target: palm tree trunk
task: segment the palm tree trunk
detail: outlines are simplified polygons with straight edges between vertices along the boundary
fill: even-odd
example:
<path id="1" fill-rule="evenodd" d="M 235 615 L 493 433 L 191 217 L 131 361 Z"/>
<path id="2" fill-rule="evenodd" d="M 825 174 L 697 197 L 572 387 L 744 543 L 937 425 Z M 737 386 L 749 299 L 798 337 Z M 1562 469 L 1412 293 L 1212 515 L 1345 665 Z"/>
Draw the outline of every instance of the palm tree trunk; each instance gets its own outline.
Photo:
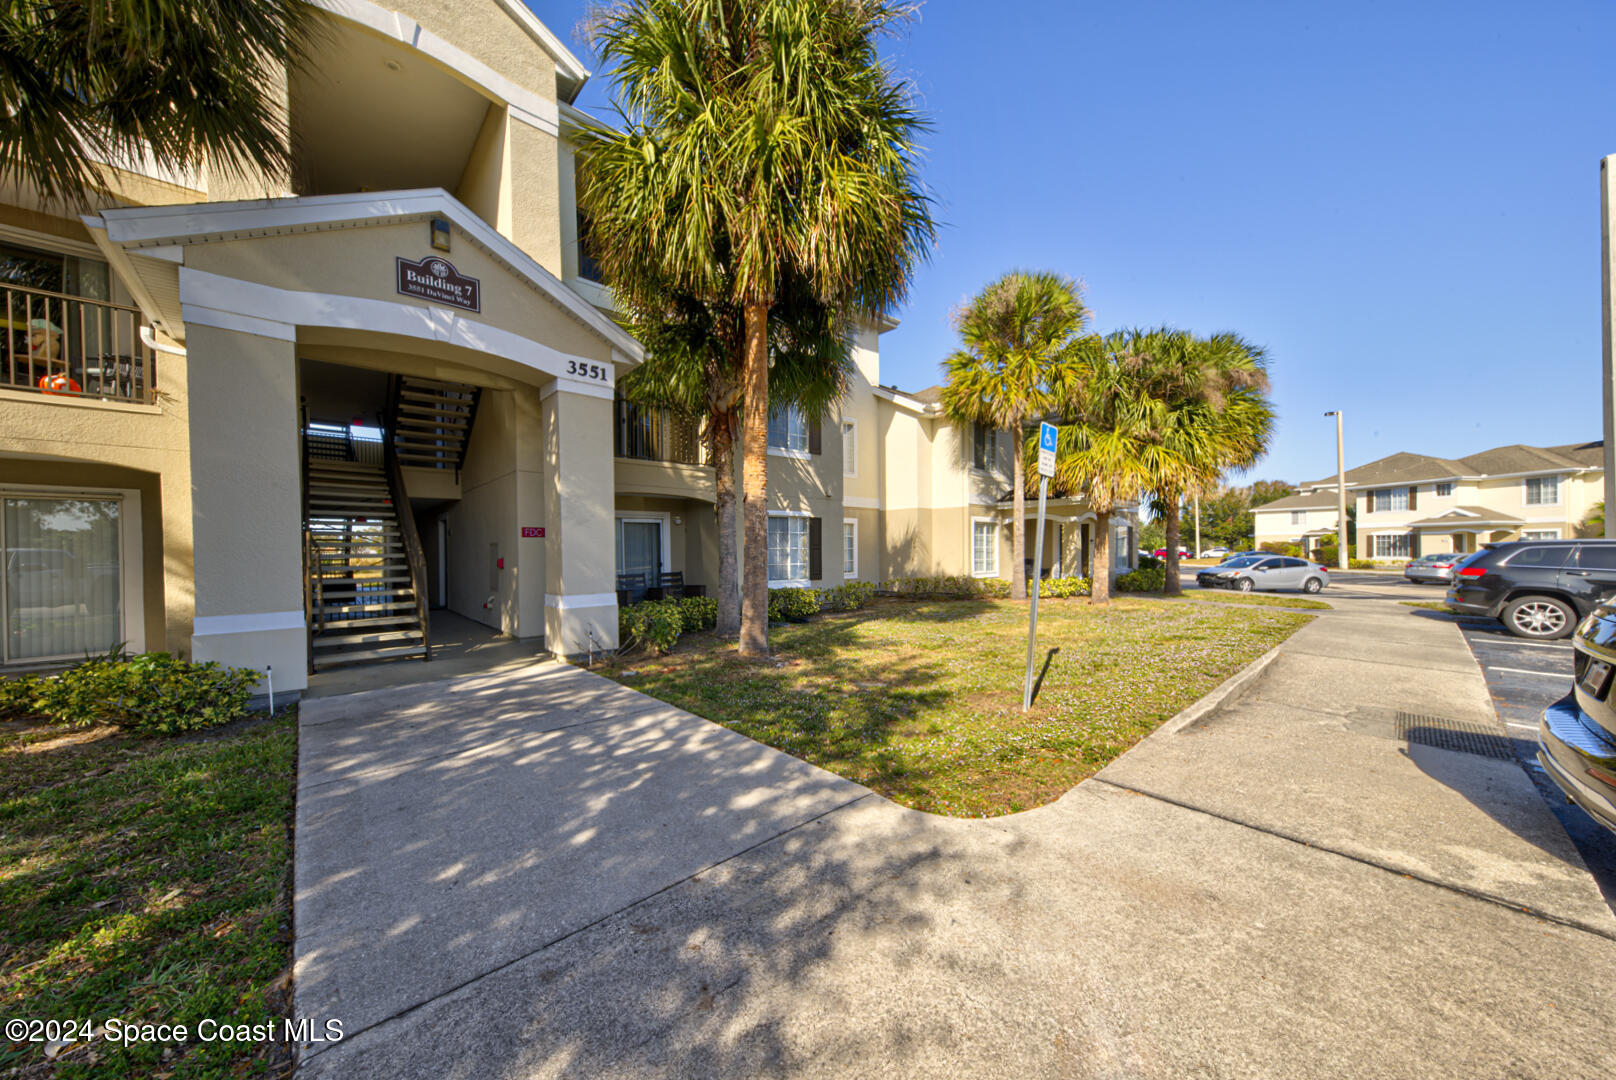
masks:
<path id="1" fill-rule="evenodd" d="M 715 592 L 717 603 L 717 632 L 727 639 L 736 639 L 741 628 L 741 612 L 738 579 L 737 507 L 735 471 L 735 430 L 737 418 L 733 411 L 711 417 L 713 428 L 713 461 L 716 477 L 715 509 L 718 531 L 718 565 Z"/>
<path id="2" fill-rule="evenodd" d="M 1110 599 L 1110 583 L 1109 579 L 1110 565 L 1110 511 L 1096 513 L 1091 571 L 1090 603 L 1095 604 L 1108 604 Z"/>
<path id="3" fill-rule="evenodd" d="M 742 435 L 743 473 L 742 481 L 743 565 L 739 654 L 760 659 L 768 655 L 767 452 L 768 400 L 767 303 L 751 302 L 745 305 L 745 333 L 742 377 L 744 398 Z"/>
<path id="4" fill-rule="evenodd" d="M 1013 599 L 1022 600 L 1028 597 L 1025 561 L 1026 540 L 1025 531 L 1025 469 L 1020 418 L 1016 418 L 1012 432 L 1014 443 L 1012 549 L 1013 561 L 1011 582 Z M 1035 576 L 1039 568 L 1034 568 Z"/>
<path id="5" fill-rule="evenodd" d="M 1172 491 L 1163 494 L 1166 506 L 1164 511 L 1165 557 L 1165 576 L 1164 595 L 1178 595 L 1182 592 L 1179 559 L 1181 524 L 1180 494 Z"/>

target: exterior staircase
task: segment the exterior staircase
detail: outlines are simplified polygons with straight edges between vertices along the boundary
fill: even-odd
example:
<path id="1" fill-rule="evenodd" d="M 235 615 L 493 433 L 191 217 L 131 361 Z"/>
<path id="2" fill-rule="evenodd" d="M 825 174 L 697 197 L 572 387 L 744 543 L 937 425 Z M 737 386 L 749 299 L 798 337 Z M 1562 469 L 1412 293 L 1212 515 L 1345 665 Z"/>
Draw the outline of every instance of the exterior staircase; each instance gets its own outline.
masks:
<path id="1" fill-rule="evenodd" d="M 311 672 L 354 663 L 417 657 L 428 660 L 426 609 L 419 591 L 425 565 L 411 568 L 419 558 L 418 543 L 412 559 L 413 521 L 399 517 L 397 507 L 409 505 L 401 496 L 401 483 L 391 480 L 388 457 L 379 444 L 356 443 L 344 428 L 325 432 L 305 424 L 305 560 L 308 571 L 306 613 L 309 630 Z"/>
<path id="2" fill-rule="evenodd" d="M 479 389 L 469 385 L 431 380 L 410 376 L 397 376 L 394 381 L 391 412 L 394 446 L 401 465 L 405 467 L 459 469 L 463 463 L 480 395 Z"/>

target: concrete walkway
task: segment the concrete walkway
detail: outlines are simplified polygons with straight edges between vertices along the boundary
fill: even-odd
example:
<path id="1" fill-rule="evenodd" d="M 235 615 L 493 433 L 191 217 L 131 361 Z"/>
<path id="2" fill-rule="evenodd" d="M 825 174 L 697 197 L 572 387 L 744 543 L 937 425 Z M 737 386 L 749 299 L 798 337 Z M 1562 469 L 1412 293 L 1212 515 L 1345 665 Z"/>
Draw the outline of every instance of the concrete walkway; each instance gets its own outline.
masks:
<path id="1" fill-rule="evenodd" d="M 1456 630 L 1349 585 L 1326 596 L 1336 607 L 1293 638 L 1239 700 L 1198 723 L 1156 735 L 1050 807 L 987 822 L 944 819 L 902 809 L 859 787 L 624 688 L 561 665 L 307 702 L 302 720 L 296 866 L 297 1016 L 343 1019 L 348 1038 L 304 1050 L 303 1078 L 904 1076 L 1155 1077 L 1606 1077 L 1616 1013 L 1616 921 L 1519 765 L 1393 738 L 1399 711 L 1436 722 L 1494 722 L 1481 677 Z"/>

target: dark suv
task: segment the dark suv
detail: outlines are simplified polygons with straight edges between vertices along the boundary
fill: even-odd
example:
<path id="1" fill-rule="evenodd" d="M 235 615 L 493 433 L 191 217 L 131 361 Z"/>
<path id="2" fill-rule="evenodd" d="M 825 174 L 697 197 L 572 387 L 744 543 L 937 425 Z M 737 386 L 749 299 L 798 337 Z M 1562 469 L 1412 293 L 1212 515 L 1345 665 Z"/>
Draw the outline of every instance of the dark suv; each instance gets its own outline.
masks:
<path id="1" fill-rule="evenodd" d="M 1518 541 L 1489 544 L 1454 568 L 1453 583 L 1446 595 L 1446 604 L 1457 612 L 1499 618 L 1512 633 L 1526 638 L 1549 639 L 1569 636 L 1579 620 L 1604 600 L 1616 595 L 1616 539 Z"/>

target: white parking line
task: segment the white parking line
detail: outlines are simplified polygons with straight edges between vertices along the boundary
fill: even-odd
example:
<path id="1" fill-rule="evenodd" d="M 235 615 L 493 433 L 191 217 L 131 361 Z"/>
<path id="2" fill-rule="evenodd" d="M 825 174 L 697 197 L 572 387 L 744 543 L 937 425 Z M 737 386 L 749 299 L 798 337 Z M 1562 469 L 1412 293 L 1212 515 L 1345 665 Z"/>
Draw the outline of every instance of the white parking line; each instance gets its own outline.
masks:
<path id="1" fill-rule="evenodd" d="M 1539 726 L 1512 722 L 1505 722 L 1506 727 L 1536 732 Z"/>
<path id="2" fill-rule="evenodd" d="M 1484 670 L 1496 672 L 1513 673 L 1558 678 L 1570 678 L 1572 673 L 1568 672 L 1563 673 L 1538 671 L 1494 666 L 1487 666 Z"/>

